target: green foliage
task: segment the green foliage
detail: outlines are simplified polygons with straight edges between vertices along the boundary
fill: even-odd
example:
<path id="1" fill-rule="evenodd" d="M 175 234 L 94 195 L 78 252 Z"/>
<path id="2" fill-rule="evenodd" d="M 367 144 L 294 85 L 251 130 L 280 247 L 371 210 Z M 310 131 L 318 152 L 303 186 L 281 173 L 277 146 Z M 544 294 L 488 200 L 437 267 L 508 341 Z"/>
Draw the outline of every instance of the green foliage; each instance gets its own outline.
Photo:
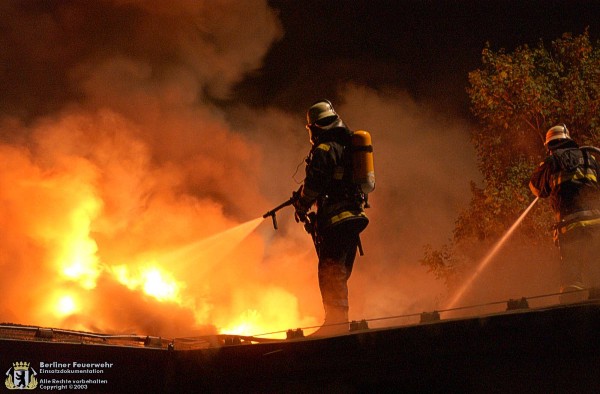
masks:
<path id="1" fill-rule="evenodd" d="M 472 132 L 472 142 L 475 146 L 479 168 L 483 176 L 483 186 L 472 184 L 470 205 L 456 220 L 452 241 L 437 251 L 427 245 L 422 261 L 437 278 L 443 278 L 449 287 L 458 281 L 457 276 L 475 262 L 511 225 L 534 199 L 528 187 L 529 178 L 534 168 L 545 156 L 544 140 L 546 131 L 556 124 L 565 123 L 576 141 L 582 145 L 600 145 L 600 45 L 592 46 L 587 29 L 582 35 L 574 36 L 566 33 L 546 48 L 542 41 L 533 49 L 524 44 L 508 54 L 503 48 L 495 52 L 487 43 L 482 52 L 481 68 L 469 73 L 469 94 L 472 112 L 480 126 Z M 525 219 L 519 230 L 519 241 L 535 248 L 552 248 L 549 230 L 553 218 L 546 203 L 537 208 Z"/>

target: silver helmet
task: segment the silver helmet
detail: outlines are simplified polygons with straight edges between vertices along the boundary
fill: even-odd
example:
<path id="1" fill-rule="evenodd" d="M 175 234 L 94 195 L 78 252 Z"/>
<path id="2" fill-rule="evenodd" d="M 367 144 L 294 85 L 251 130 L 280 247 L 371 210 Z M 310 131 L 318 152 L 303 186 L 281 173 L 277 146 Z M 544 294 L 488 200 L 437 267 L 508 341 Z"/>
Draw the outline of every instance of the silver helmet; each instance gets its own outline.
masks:
<path id="1" fill-rule="evenodd" d="M 328 100 L 324 99 L 316 102 L 308 109 L 307 114 L 307 126 L 313 125 L 320 120 L 331 117 L 336 117 L 338 116 L 334 109 L 332 103 Z"/>
<path id="2" fill-rule="evenodd" d="M 546 137 L 544 145 L 547 147 L 550 142 L 555 140 L 562 139 L 571 139 L 569 132 L 565 124 L 561 124 L 553 127 L 548 130 L 546 134 Z"/>
<path id="3" fill-rule="evenodd" d="M 329 100 L 324 99 L 316 102 L 309 108 L 306 115 L 307 119 L 306 129 L 308 130 L 310 140 L 312 144 L 316 143 L 322 135 L 332 128 L 337 126 L 341 121 L 333 106 Z"/>

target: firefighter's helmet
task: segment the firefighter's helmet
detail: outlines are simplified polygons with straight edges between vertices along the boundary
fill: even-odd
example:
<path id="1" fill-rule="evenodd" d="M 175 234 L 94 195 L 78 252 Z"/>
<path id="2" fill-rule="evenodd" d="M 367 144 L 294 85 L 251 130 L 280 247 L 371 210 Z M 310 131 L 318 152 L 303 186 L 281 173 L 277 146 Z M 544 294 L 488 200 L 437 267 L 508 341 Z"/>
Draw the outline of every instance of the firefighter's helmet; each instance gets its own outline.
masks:
<path id="1" fill-rule="evenodd" d="M 334 109 L 332 104 L 329 100 L 323 99 L 311 105 L 307 112 L 307 120 L 306 129 L 308 130 L 310 139 L 313 144 L 318 140 L 321 134 L 331 128 L 336 120 L 339 120 L 339 116 Z"/>
<path id="2" fill-rule="evenodd" d="M 547 147 L 550 142 L 555 140 L 562 139 L 571 139 L 569 132 L 565 124 L 561 124 L 553 127 L 548 130 L 546 134 L 545 144 L 543 144 Z"/>
<path id="3" fill-rule="evenodd" d="M 334 119 L 338 116 L 333 107 L 332 103 L 329 100 L 323 99 L 316 102 L 308 109 L 307 114 L 307 125 L 311 125 L 315 124 L 319 121 L 323 120 L 326 118 L 330 118 Z"/>

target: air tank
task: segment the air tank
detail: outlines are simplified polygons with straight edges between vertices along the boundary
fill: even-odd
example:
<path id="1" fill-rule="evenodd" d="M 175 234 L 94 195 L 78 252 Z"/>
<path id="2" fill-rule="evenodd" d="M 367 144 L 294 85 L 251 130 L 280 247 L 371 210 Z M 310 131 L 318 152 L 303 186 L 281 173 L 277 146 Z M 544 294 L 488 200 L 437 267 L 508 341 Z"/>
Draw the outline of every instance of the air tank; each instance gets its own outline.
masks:
<path id="1" fill-rule="evenodd" d="M 353 180 L 360 188 L 363 193 L 367 194 L 373 191 L 375 187 L 375 180 L 373 154 L 373 150 L 370 132 L 363 130 L 357 130 L 352 135 L 352 151 L 353 173 Z"/>

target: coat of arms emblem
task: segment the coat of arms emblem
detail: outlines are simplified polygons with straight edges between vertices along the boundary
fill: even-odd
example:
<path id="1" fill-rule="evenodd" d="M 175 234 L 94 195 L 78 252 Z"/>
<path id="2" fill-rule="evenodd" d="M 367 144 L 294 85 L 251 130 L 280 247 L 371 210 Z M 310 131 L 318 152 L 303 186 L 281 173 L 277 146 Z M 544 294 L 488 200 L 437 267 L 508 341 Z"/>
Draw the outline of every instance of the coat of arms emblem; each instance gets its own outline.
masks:
<path id="1" fill-rule="evenodd" d="M 37 375 L 36 371 L 30 367 L 30 362 L 14 362 L 12 367 L 6 372 L 5 386 L 11 390 L 32 390 L 36 388 L 38 384 L 38 382 L 35 376 Z"/>

